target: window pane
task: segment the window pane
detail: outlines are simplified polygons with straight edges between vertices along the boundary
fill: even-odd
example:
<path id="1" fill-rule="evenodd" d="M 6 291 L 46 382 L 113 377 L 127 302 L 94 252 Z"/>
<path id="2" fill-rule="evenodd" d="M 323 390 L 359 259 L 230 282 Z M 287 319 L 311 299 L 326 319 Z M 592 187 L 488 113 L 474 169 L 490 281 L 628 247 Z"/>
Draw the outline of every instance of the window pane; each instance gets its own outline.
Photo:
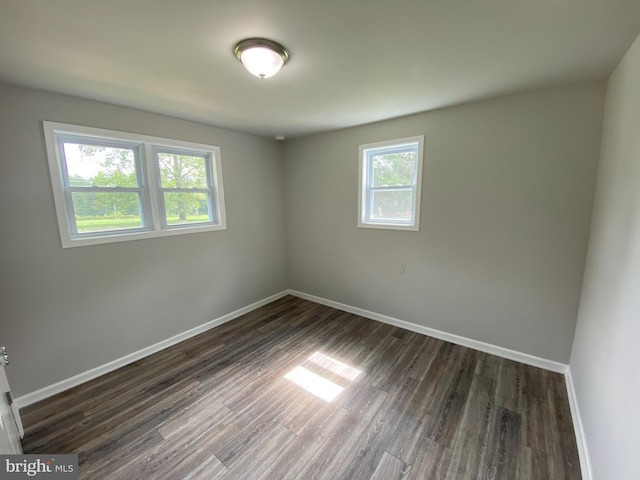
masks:
<path id="1" fill-rule="evenodd" d="M 403 186 L 415 184 L 416 168 L 416 151 L 407 151 L 405 152 L 390 154 L 374 155 L 372 160 L 373 174 L 373 186 Z"/>
<path id="2" fill-rule="evenodd" d="M 164 197 L 166 216 L 166 224 L 173 225 L 203 222 L 209 222 L 211 221 L 207 199 L 208 195 L 204 193 L 171 193 L 165 192 Z"/>
<path id="3" fill-rule="evenodd" d="M 164 188 L 208 188 L 207 175 L 204 157 L 171 153 L 158 152 L 158 157 L 161 180 L 161 186 Z"/>
<path id="4" fill-rule="evenodd" d="M 383 191 L 373 191 L 373 203 L 371 207 L 371 220 L 377 220 L 405 221 L 407 222 L 411 221 L 412 215 L 412 202 L 413 192 L 410 190 L 387 190 Z"/>
<path id="5" fill-rule="evenodd" d="M 138 179 L 136 173 L 134 149 L 109 147 L 85 144 L 64 143 L 64 150 L 70 186 L 128 187 L 138 187 Z"/>
<path id="6" fill-rule="evenodd" d="M 73 207 L 78 233 L 85 233 L 114 230 L 136 228 L 143 227 L 142 223 L 139 194 L 134 192 L 103 193 L 99 192 L 72 192 Z"/>

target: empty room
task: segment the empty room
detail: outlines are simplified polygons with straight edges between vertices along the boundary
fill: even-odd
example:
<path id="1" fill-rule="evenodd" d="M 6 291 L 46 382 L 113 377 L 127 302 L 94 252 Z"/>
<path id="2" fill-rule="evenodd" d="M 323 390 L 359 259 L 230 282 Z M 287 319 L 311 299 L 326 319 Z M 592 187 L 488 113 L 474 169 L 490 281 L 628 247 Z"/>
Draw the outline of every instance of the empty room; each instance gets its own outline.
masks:
<path id="1" fill-rule="evenodd" d="M 0 0 L 0 394 L 0 478 L 273 480 L 372 479 L 636 480 L 640 478 L 637 350 L 640 326 L 640 6 L 638 0 L 472 1 L 312 1 Z"/>

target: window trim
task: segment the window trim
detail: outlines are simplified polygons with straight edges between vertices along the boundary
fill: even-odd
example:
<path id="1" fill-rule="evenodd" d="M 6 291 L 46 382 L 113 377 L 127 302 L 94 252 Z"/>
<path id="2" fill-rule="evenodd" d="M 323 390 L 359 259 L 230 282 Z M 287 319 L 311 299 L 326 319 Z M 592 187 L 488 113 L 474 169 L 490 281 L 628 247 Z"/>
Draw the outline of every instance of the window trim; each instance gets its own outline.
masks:
<path id="1" fill-rule="evenodd" d="M 419 231 L 423 161 L 424 135 L 423 135 L 359 145 L 359 179 L 358 202 L 358 228 L 368 228 L 415 231 Z M 396 148 L 400 150 L 406 146 L 416 144 L 418 153 L 415 185 L 407 186 L 372 187 L 373 171 L 370 167 L 369 157 L 371 151 Z M 414 206 L 413 213 L 413 223 L 387 221 L 376 221 L 368 219 L 369 208 L 373 191 L 388 190 L 402 189 L 403 190 L 412 189 Z"/>
<path id="2" fill-rule="evenodd" d="M 194 233 L 222 230 L 226 229 L 226 218 L 220 147 L 197 143 L 118 131 L 55 122 L 43 121 L 43 128 L 55 207 L 62 247 L 66 248 Z M 114 146 L 127 144 L 138 149 L 140 171 L 137 171 L 140 186 L 136 191 L 140 190 L 141 213 L 142 227 L 132 229 L 104 232 L 76 233 L 74 213 L 68 191 L 66 165 L 61 155 L 60 147 L 62 143 L 59 139 L 85 137 L 95 140 L 102 140 L 110 146 Z M 154 156 L 153 148 L 183 151 L 203 155 L 208 155 L 209 161 L 206 169 L 210 169 L 211 181 L 210 211 L 213 218 L 218 218 L 218 223 L 199 223 L 175 225 L 164 225 L 160 202 L 161 198 L 160 172 Z"/>

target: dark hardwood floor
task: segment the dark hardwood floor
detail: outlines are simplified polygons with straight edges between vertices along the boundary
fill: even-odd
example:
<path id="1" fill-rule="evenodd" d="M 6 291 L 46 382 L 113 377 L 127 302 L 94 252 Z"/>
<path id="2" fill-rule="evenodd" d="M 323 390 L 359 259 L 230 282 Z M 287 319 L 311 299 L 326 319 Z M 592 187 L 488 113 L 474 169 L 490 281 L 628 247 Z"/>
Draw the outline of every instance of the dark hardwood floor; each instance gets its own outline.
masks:
<path id="1" fill-rule="evenodd" d="M 579 462 L 563 376 L 292 297 L 286 297 L 242 317 L 154 355 L 27 408 L 22 413 L 27 432 L 23 442 L 25 453 L 79 453 L 81 479 L 298 479 L 451 479 L 580 479 Z"/>

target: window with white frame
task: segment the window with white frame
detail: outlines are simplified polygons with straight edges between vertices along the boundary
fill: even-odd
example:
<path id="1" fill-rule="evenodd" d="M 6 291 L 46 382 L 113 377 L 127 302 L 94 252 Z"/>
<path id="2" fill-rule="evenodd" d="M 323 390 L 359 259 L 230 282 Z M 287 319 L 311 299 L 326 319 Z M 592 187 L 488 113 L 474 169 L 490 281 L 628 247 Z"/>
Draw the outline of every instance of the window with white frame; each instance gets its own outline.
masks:
<path id="1" fill-rule="evenodd" d="M 424 135 L 407 138 L 363 145 L 359 149 L 360 156 L 359 209 L 358 227 L 373 228 L 411 230 L 419 231 L 419 217 Z"/>
<path id="2" fill-rule="evenodd" d="M 44 121 L 44 129 L 55 203 L 63 248 L 223 229 L 226 227 L 220 153 L 220 147 L 100 129 Z"/>

